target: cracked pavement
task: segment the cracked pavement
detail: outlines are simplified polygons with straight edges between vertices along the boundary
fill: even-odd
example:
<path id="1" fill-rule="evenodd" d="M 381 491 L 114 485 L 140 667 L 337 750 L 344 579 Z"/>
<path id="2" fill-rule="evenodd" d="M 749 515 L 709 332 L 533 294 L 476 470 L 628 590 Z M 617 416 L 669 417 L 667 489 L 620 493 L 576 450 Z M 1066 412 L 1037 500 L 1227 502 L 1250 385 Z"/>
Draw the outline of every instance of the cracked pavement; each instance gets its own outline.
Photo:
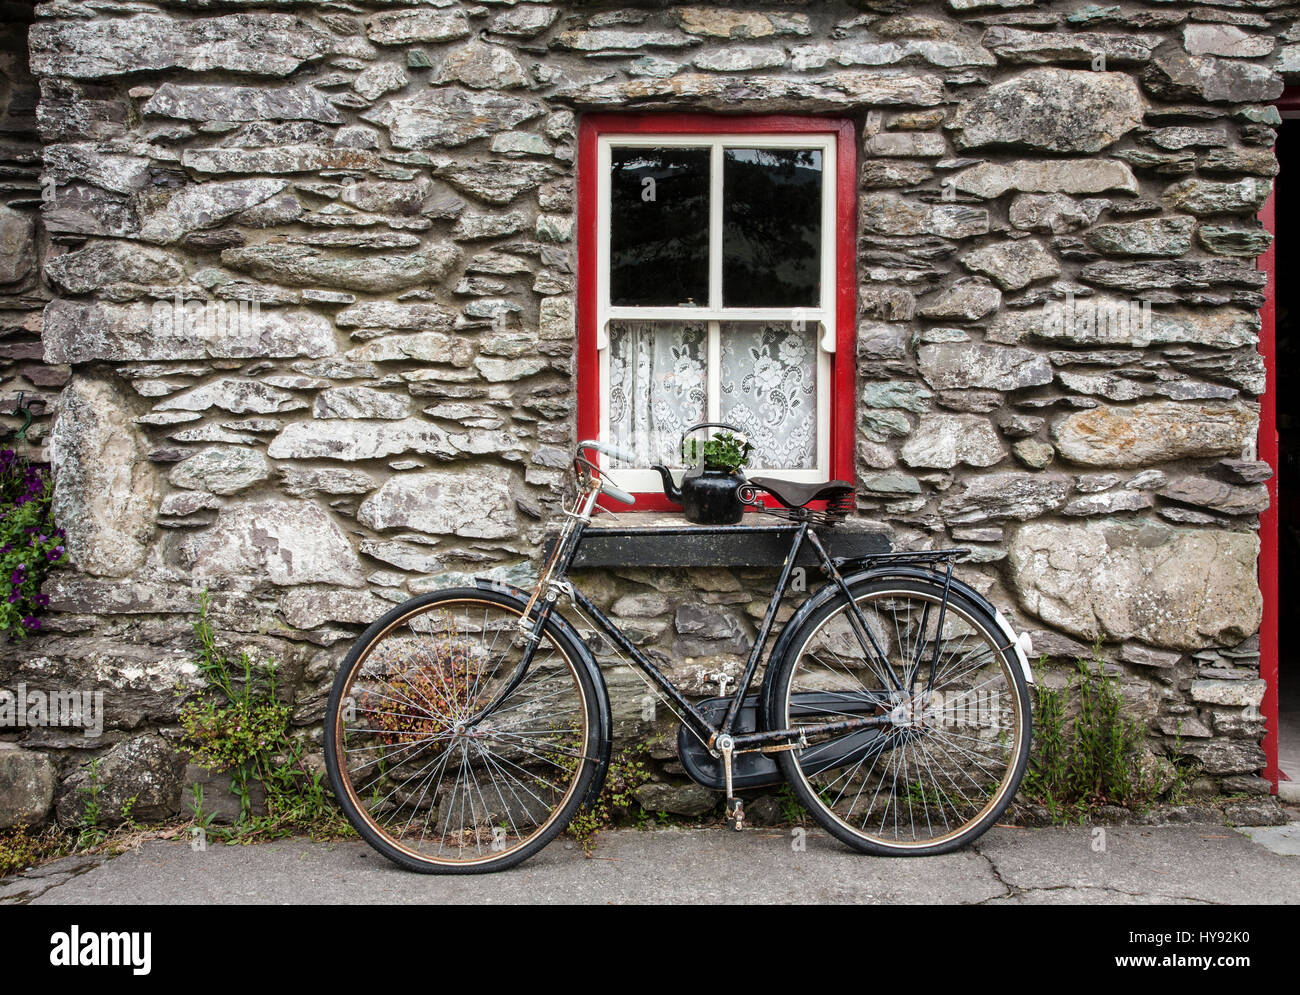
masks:
<path id="1" fill-rule="evenodd" d="M 402 872 L 361 842 L 315 843 L 303 838 L 250 846 L 214 845 L 200 852 L 181 842 L 152 841 L 114 859 L 70 857 L 0 882 L 0 903 L 67 904 L 327 904 L 414 903 L 553 904 L 693 903 L 1038 904 L 1300 904 L 1300 822 L 1278 830 L 1239 830 L 1207 825 L 1104 827 L 1103 837 L 1090 827 L 1027 829 L 996 827 L 965 851 L 926 859 L 874 858 L 851 853 L 820 831 L 808 830 L 803 850 L 794 848 L 791 830 L 756 828 L 737 834 L 723 828 L 603 831 L 591 860 L 571 841 L 561 838 L 518 868 L 494 875 L 426 876 Z"/>

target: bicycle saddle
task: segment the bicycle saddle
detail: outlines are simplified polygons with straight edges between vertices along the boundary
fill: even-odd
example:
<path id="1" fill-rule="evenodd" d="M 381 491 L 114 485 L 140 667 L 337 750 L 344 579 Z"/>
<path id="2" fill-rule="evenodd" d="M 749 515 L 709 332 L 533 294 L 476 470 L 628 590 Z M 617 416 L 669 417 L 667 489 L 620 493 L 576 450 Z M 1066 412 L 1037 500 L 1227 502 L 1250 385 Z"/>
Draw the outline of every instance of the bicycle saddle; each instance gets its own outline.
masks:
<path id="1" fill-rule="evenodd" d="M 815 500 L 833 500 L 853 493 L 853 485 L 847 482 L 838 480 L 808 483 L 794 482 L 775 478 L 751 477 L 747 482 L 768 492 L 787 508 L 801 508 Z"/>

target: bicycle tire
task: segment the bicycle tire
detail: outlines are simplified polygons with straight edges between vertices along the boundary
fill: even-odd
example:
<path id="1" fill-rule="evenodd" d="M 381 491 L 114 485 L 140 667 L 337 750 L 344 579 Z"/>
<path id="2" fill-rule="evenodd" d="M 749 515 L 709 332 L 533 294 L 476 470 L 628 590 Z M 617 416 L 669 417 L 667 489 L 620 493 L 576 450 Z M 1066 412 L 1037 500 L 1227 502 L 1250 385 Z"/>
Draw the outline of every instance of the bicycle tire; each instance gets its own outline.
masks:
<path id="1" fill-rule="evenodd" d="M 827 801 L 828 790 L 817 790 L 817 779 L 822 773 L 808 774 L 819 765 L 806 758 L 813 748 L 779 752 L 777 760 L 787 782 L 809 814 L 836 839 L 861 852 L 883 856 L 921 856 L 942 854 L 961 848 L 987 831 L 1005 811 L 1017 791 L 1028 762 L 1032 737 L 1032 713 L 1028 685 L 1012 647 L 1005 646 L 1006 637 L 985 609 L 955 592 L 948 592 L 946 629 L 962 624 L 983 639 L 1000 674 L 1004 677 L 1011 700 L 997 710 L 1000 717 L 1005 711 L 1010 716 L 1014 741 L 994 795 L 960 826 L 931 839 L 889 840 L 882 837 L 889 806 L 887 800 L 880 835 L 866 832 L 866 816 L 860 828 L 853 827 L 854 805 L 864 792 L 861 788 L 847 812 L 836 812 L 836 805 L 843 807 L 842 797 Z M 780 659 L 772 662 L 774 668 L 764 707 L 768 728 L 792 728 L 792 715 L 798 711 L 801 692 L 794 687 L 796 670 L 818 634 L 847 609 L 848 599 L 841 593 L 808 616 L 791 636 Z M 879 578 L 860 581 L 850 589 L 857 603 L 916 597 L 936 607 L 945 596 L 942 583 L 906 578 Z M 900 730 L 897 741 L 870 743 L 858 750 L 863 758 L 850 778 L 857 777 L 868 758 L 872 763 L 864 779 L 868 785 L 881 757 L 891 755 L 886 764 L 895 763 L 894 781 L 889 794 L 896 792 L 899 770 L 907 761 L 896 761 L 893 755 L 925 740 L 925 731 L 908 727 L 905 739 Z M 918 805 L 929 807 L 932 800 L 938 810 L 960 788 L 966 793 L 960 780 L 952 788 L 936 779 L 929 785 L 921 781 Z M 928 645 L 923 633 L 916 642 L 897 641 L 906 648 L 905 656 L 923 657 L 919 649 Z M 880 772 L 876 792 L 866 807 L 873 817 L 889 766 Z M 969 749 L 964 744 L 953 748 L 936 737 L 946 734 L 933 732 L 936 752 Z M 904 775 L 904 781 L 910 812 L 918 788 Z M 936 728 L 947 720 L 943 705 L 930 713 Z M 881 737 L 894 737 L 895 729 L 888 725 Z M 841 707 L 862 709 L 866 706 L 845 704 Z M 877 706 L 877 712 L 889 711 L 885 704 Z M 905 711 L 898 713 L 913 722 L 914 718 Z M 811 663 L 806 667 L 810 676 L 814 671 Z M 902 807 L 895 808 L 895 820 Z M 933 619 L 937 630 L 937 613 Z M 847 703 L 849 691 L 843 693 Z M 966 776 L 975 782 L 968 770 Z"/>
<path id="2" fill-rule="evenodd" d="M 499 855 L 453 861 L 436 856 L 420 853 L 383 828 L 362 803 L 346 758 L 348 733 L 344 703 L 366 664 L 378 646 L 405 623 L 439 609 L 472 605 L 484 608 L 485 627 L 491 607 L 516 616 L 522 615 L 527 600 L 517 595 L 496 590 L 473 588 L 455 588 L 426 593 L 397 606 L 368 627 L 352 646 L 337 673 L 328 702 L 325 721 L 325 758 L 330 783 L 344 816 L 370 846 L 401 867 L 421 873 L 454 874 L 494 872 L 512 867 L 536 854 L 564 830 L 593 787 L 604 766 L 599 759 L 608 754 L 607 703 L 604 690 L 587 666 L 589 656 L 555 619 L 549 620 L 541 639 L 558 651 L 563 661 L 562 669 L 571 676 L 584 719 L 581 754 L 561 801 L 529 838 Z M 414 695 L 402 694 L 403 719 L 409 721 L 417 710 L 412 703 Z M 425 817 L 426 827 L 436 807 L 438 789 L 428 800 L 430 815 Z M 491 815 L 485 797 L 480 788 L 479 798 L 486 820 Z M 466 777 L 466 793 L 470 799 L 471 815 L 476 804 Z M 424 803 L 428 785 L 424 794 L 412 808 L 414 813 Z M 462 799 L 461 836 L 469 831 L 465 825 Z M 474 688 L 465 688 L 467 700 L 477 689 L 477 677 Z M 500 804 L 508 814 L 511 808 L 503 796 Z M 478 844 L 479 826 L 475 816 L 475 837 Z M 467 758 L 469 746 L 462 746 L 462 756 Z M 521 796 L 515 793 L 515 805 L 518 809 Z M 426 742 L 422 749 L 437 750 Z M 507 631 L 505 626 L 498 626 L 498 633 Z M 523 798 L 524 809 L 531 804 Z M 441 762 L 450 766 L 450 757 Z M 537 746 L 544 753 L 549 747 Z M 446 737 L 445 729 L 437 735 Z"/>

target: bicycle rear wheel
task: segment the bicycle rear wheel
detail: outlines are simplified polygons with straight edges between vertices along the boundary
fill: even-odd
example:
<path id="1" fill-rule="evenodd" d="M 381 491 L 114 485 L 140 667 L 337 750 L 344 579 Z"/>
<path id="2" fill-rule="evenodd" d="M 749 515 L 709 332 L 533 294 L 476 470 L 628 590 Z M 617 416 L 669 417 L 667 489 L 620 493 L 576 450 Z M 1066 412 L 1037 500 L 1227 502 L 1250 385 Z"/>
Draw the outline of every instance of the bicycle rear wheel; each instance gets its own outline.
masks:
<path id="1" fill-rule="evenodd" d="M 999 649 L 1007 640 L 985 610 L 950 591 L 940 630 L 943 585 L 910 579 L 886 579 L 862 582 L 851 591 L 876 644 L 867 654 L 854 633 L 847 597 L 835 597 L 802 624 L 776 668 L 767 703 L 769 728 L 796 728 L 871 716 L 887 719 L 882 725 L 832 737 L 809 737 L 809 747 L 778 754 L 783 773 L 806 809 L 836 838 L 860 851 L 881 855 L 925 855 L 949 852 L 980 836 L 1004 812 L 1019 786 L 1030 752 L 1031 716 L 1028 687 L 1013 649 Z"/>
<path id="2" fill-rule="evenodd" d="M 531 856 L 562 831 L 583 800 L 602 763 L 602 698 L 577 646 L 556 625 L 548 624 L 525 674 L 518 673 L 528 638 L 517 626 L 525 604 L 513 595 L 476 589 L 455 589 L 423 595 L 394 609 L 370 627 L 353 646 L 335 680 L 326 715 L 326 760 L 331 784 L 346 817 L 368 843 L 401 866 L 426 873 L 472 873 L 505 869 Z"/>

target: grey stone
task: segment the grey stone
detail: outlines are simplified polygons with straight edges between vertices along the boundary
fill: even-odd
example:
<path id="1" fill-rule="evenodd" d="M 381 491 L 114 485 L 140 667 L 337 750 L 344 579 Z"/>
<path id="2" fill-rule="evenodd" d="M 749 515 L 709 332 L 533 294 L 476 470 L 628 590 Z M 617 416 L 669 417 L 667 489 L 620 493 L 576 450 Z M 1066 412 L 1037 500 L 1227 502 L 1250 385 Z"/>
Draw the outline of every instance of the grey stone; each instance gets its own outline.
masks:
<path id="1" fill-rule="evenodd" d="M 17 826 L 37 827 L 47 819 L 53 803 L 55 780 L 55 768 L 45 754 L 20 748 L 4 742 L 0 747 L 0 829 L 8 829 Z"/>
<path id="2" fill-rule="evenodd" d="M 141 115 L 199 121 L 235 121 L 306 120 L 334 124 L 342 123 L 342 116 L 320 91 L 310 86 L 272 87 L 205 85 L 180 85 L 168 82 L 163 84 L 142 106 Z"/>
<path id="3" fill-rule="evenodd" d="M 154 411 L 205 411 L 214 406 L 233 413 L 249 413 L 264 414 L 285 412 L 305 408 L 307 404 L 290 392 L 269 386 L 257 380 L 237 378 L 221 378 L 171 396 L 155 405 Z"/>
<path id="4" fill-rule="evenodd" d="M 784 65 L 787 57 L 783 49 L 766 47 L 748 46 L 737 46 L 718 50 L 709 50 L 693 58 L 692 63 L 698 69 L 721 72 L 740 72 L 767 69 Z"/>
<path id="5" fill-rule="evenodd" d="M 1103 406 L 1063 416 L 1052 425 L 1052 435 L 1058 450 L 1066 459 L 1085 465 L 1109 467 L 1134 467 L 1161 463 L 1188 457 L 1200 458 L 1239 454 L 1256 429 L 1257 414 L 1253 406 L 1242 403 L 1156 401 L 1125 407 Z"/>
<path id="6" fill-rule="evenodd" d="M 1276 44 L 1275 38 L 1265 35 L 1248 33 L 1230 24 L 1189 24 L 1183 28 L 1184 49 L 1191 55 L 1207 55 L 1252 58 L 1271 54 Z"/>
<path id="7" fill-rule="evenodd" d="M 958 204 L 930 204 L 918 203 L 892 193 L 863 195 L 860 205 L 860 229 L 864 231 L 885 235 L 916 235 L 925 234 L 957 239 L 988 233 L 989 221 L 987 209 Z"/>
<path id="8" fill-rule="evenodd" d="M 1036 239 L 1026 238 L 989 245 L 968 253 L 961 260 L 962 265 L 970 271 L 990 276 L 1002 289 L 1021 289 L 1036 280 L 1058 276 L 1061 271 L 1055 257 Z"/>
<path id="9" fill-rule="evenodd" d="M 326 318 L 305 310 L 267 310 L 232 313 L 228 304 L 212 321 L 202 314 L 187 315 L 183 322 L 170 303 L 158 302 L 152 306 L 138 302 L 127 307 L 56 299 L 45 310 L 43 342 L 46 363 L 81 363 L 96 360 L 131 361 L 224 358 L 322 357 L 336 352 L 334 331 Z"/>
<path id="10" fill-rule="evenodd" d="M 353 305 L 336 313 L 334 321 L 340 328 L 388 328 L 407 331 L 446 331 L 454 325 L 455 312 L 442 305 L 430 303 L 413 303 L 407 304 L 388 301 L 373 301 Z"/>
<path id="11" fill-rule="evenodd" d="M 525 86 L 531 81 L 523 66 L 509 48 L 475 41 L 466 44 L 454 50 L 447 55 L 436 78 L 437 82 L 445 84 L 459 83 L 474 89 L 506 90 Z"/>
<path id="12" fill-rule="evenodd" d="M 952 123 L 959 148 L 1011 145 L 1057 152 L 1095 152 L 1107 147 L 1140 124 L 1146 104 L 1136 84 L 1127 74 L 1053 69 L 1032 70 L 991 86 L 983 93 L 960 105 Z"/>
<path id="13" fill-rule="evenodd" d="M 1158 36 L 1089 32 L 1055 32 L 1027 31 L 995 24 L 985 32 L 981 42 L 1004 62 L 1037 64 L 1052 63 L 1092 63 L 1099 56 L 1104 56 L 1106 64 L 1139 64 L 1147 62 L 1161 40 Z"/>
<path id="14" fill-rule="evenodd" d="M 1026 230 L 1061 234 L 1078 230 L 1093 223 L 1108 202 L 1100 199 L 1088 199 L 1080 201 L 1063 194 L 1020 194 L 1015 197 L 1009 209 L 1009 220 L 1014 227 Z"/>
<path id="15" fill-rule="evenodd" d="M 393 477 L 361 505 L 357 513 L 358 522 L 376 530 L 406 528 L 432 535 L 455 535 L 468 538 L 500 539 L 516 534 L 510 471 L 499 467 L 480 467 L 470 471 L 425 471 Z"/>
<path id="16" fill-rule="evenodd" d="M 1198 761 L 1203 772 L 1212 775 L 1255 773 L 1263 769 L 1266 761 L 1263 751 L 1255 742 L 1216 739 L 1208 741 L 1193 741 L 1182 743 L 1181 755 L 1192 757 Z"/>
<path id="17" fill-rule="evenodd" d="M 157 735 L 146 735 L 116 744 L 102 758 L 96 776 L 101 825 L 107 828 L 121 823 L 125 817 L 124 805 L 130 804 L 130 816 L 138 822 L 164 821 L 179 813 L 186 762 L 182 752 Z M 56 816 L 60 825 L 70 828 L 80 823 L 85 811 L 85 795 L 81 789 L 87 788 L 90 776 L 88 768 L 83 766 L 64 782 L 56 807 Z"/>
<path id="18" fill-rule="evenodd" d="M 361 259 L 336 255 L 314 248 L 276 243 L 265 244 L 223 250 L 222 260 L 225 265 L 254 276 L 295 286 L 324 285 L 374 293 L 380 293 L 442 280 L 459 260 L 459 251 L 451 243 L 441 243 L 405 255 L 369 255 Z"/>
<path id="19" fill-rule="evenodd" d="M 178 544 L 178 551 L 194 577 L 200 580 L 245 576 L 280 586 L 321 583 L 355 588 L 365 585 L 360 565 L 346 537 L 327 513 L 312 503 L 268 499 L 225 506 L 210 528 L 184 537 Z"/>
<path id="20" fill-rule="evenodd" d="M 559 11 L 551 7 L 530 4 L 501 12 L 494 19 L 488 29 L 494 34 L 516 37 L 531 38 L 544 33 L 556 20 Z"/>
<path id="21" fill-rule="evenodd" d="M 1267 688 L 1267 682 L 1263 680 L 1202 680 L 1191 680 L 1189 691 L 1191 700 L 1199 703 L 1240 707 L 1259 707 Z"/>
<path id="22" fill-rule="evenodd" d="M 143 240 L 164 244 L 175 242 L 188 233 L 215 227 L 230 218 L 254 206 L 267 201 L 284 191 L 288 184 L 287 180 L 263 178 L 227 181 L 218 181 L 188 185 L 173 195 L 161 210 L 147 216 L 139 234 Z"/>
<path id="23" fill-rule="evenodd" d="M 168 481 L 174 486 L 186 489 L 207 491 L 219 495 L 234 494 L 268 478 L 270 474 L 269 464 L 259 451 L 242 447 L 209 447 L 183 460 L 169 472 Z"/>
<path id="24" fill-rule="evenodd" d="M 1054 458 L 1055 452 L 1054 448 L 1049 444 L 1033 438 L 1027 438 L 1015 442 L 1012 447 L 1013 453 L 1020 462 L 1031 469 L 1043 469 L 1050 465 Z"/>
<path id="25" fill-rule="evenodd" d="M 908 466 L 950 469 L 960 464 L 981 467 L 993 465 L 1006 457 L 1006 452 L 992 426 L 985 418 L 971 414 L 928 414 L 922 416 L 916 428 L 901 450 L 901 458 Z"/>
<path id="26" fill-rule="evenodd" d="M 943 100 L 943 85 L 938 75 L 868 69 L 846 70 L 814 79 L 793 79 L 776 76 L 720 76 L 704 73 L 677 73 L 666 79 L 640 78 L 622 81 L 576 82 L 557 89 L 555 97 L 580 107 L 640 106 L 649 107 L 690 107 L 698 110 L 731 111 L 741 102 L 766 111 L 825 111 L 876 105 L 934 106 Z"/>
<path id="27" fill-rule="evenodd" d="M 1105 254 L 1131 256 L 1180 256 L 1191 250 L 1191 233 L 1196 225 L 1195 219 L 1188 217 L 1164 217 L 1099 226 L 1089 231 L 1085 239 L 1088 245 Z"/>
<path id="28" fill-rule="evenodd" d="M 954 176 L 956 189 L 984 198 L 994 198 L 1012 190 L 1030 193 L 1062 193 L 1085 194 L 1116 190 L 1137 194 L 1138 183 L 1130 168 L 1123 163 L 1104 159 L 1053 159 L 1004 163 L 984 163 L 964 170 Z"/>
<path id="29" fill-rule="evenodd" d="M 974 321 L 984 317 L 996 310 L 1001 305 L 1001 291 L 982 279 L 965 278 L 957 280 L 937 297 L 917 310 L 917 314 L 923 317 L 950 320 Z"/>
<path id="30" fill-rule="evenodd" d="M 372 362 L 411 361 L 430 363 L 445 363 L 458 367 L 469 367 L 473 357 L 473 346 L 464 337 L 433 332 L 383 336 L 348 350 L 345 357 L 351 361 Z"/>
<path id="31" fill-rule="evenodd" d="M 1220 283 L 1252 287 L 1262 287 L 1266 281 L 1265 274 L 1236 260 L 1222 259 L 1201 260 L 1195 259 L 1178 259 L 1141 262 L 1114 262 L 1104 261 L 1087 264 L 1080 272 L 1081 278 L 1087 282 L 1132 291 L 1179 288 L 1207 288 Z"/>
<path id="32" fill-rule="evenodd" d="M 287 623 L 295 628 L 304 629 L 314 628 L 328 622 L 338 622 L 365 626 L 379 618 L 393 607 L 391 603 L 366 591 L 299 587 L 288 590 L 280 600 L 281 610 Z"/>
<path id="33" fill-rule="evenodd" d="M 1156 344 L 1186 343 L 1228 349 L 1252 343 L 1258 335 L 1259 315 L 1232 308 L 1163 309 L 1146 312 L 1131 301 L 1099 295 L 1091 298 L 1052 303 L 1044 312 L 1032 312 L 1023 328 L 1031 339 L 1067 342 L 1080 345 L 1141 346 Z"/>
<path id="34" fill-rule="evenodd" d="M 1069 479 L 1062 476 L 1045 473 L 1006 472 L 971 477 L 966 480 L 960 490 L 944 498 L 939 508 L 949 523 L 966 524 L 1013 519 L 1022 520 L 1038 517 L 1062 506 L 1069 491 Z"/>
<path id="35" fill-rule="evenodd" d="M 986 388 L 996 390 L 1012 390 L 1049 383 L 1054 375 L 1046 356 L 1022 348 L 976 343 L 941 343 L 922 346 L 918 351 L 918 361 L 922 374 L 931 387 L 938 389 Z"/>
<path id="36" fill-rule="evenodd" d="M 154 531 L 159 492 L 156 470 L 147 457 L 147 444 L 132 424 L 134 414 L 125 398 L 108 382 L 80 377 L 70 382 L 60 397 L 58 413 L 50 434 L 50 450 L 55 488 L 52 510 L 56 523 L 65 530 L 69 561 L 79 570 L 96 576 L 123 577 L 142 566 Z"/>
<path id="37" fill-rule="evenodd" d="M 1190 55 L 1180 50 L 1171 50 L 1155 56 L 1143 75 L 1143 83 L 1149 91 L 1165 99 L 1195 98 L 1213 102 L 1238 103 L 1272 101 L 1283 92 L 1283 79 L 1267 66 L 1211 56 Z"/>
<path id="38" fill-rule="evenodd" d="M 281 489 L 290 496 L 309 498 L 321 493 L 335 495 L 368 493 L 376 487 L 375 479 L 363 471 L 339 467 L 312 467 L 278 466 L 277 471 L 281 480 Z"/>
<path id="39" fill-rule="evenodd" d="M 298 16 L 276 13 L 238 13 L 216 17 L 181 20 L 152 13 L 126 17 L 83 20 L 37 20 L 29 34 L 31 72 L 37 75 L 92 79 L 141 72 L 180 69 L 201 72 L 224 70 L 255 75 L 287 76 L 305 63 L 332 54 L 367 57 L 371 50 L 364 42 L 324 32 Z"/>
<path id="40" fill-rule="evenodd" d="M 49 260 L 45 264 L 45 277 L 69 294 L 86 294 L 119 284 L 151 285 L 162 286 L 175 284 L 184 277 L 184 268 L 178 259 L 166 252 L 116 240 L 95 243 Z"/>
<path id="41" fill-rule="evenodd" d="M 1020 527 L 1010 542 L 1008 560 L 1011 582 L 1023 607 L 1048 623 L 1090 641 L 1136 639 L 1156 647 L 1186 650 L 1238 641 L 1258 628 L 1262 604 L 1256 579 L 1257 538 L 1249 534 L 1207 529 L 1187 530 L 1152 524 L 1129 526 L 1109 521 L 1073 525 L 1033 523 Z"/>
<path id="42" fill-rule="evenodd" d="M 361 115 L 364 120 L 387 127 L 394 149 L 424 149 L 457 147 L 475 139 L 510 130 L 544 113 L 544 107 L 536 102 L 506 95 L 468 91 L 455 88 L 428 89 L 413 96 L 388 101 L 379 107 Z"/>
<path id="43" fill-rule="evenodd" d="M 1269 507 L 1269 495 L 1265 485 L 1238 486 L 1202 476 L 1179 477 L 1157 492 L 1161 497 L 1183 504 L 1204 508 L 1230 515 L 1259 515 Z"/>
<path id="44" fill-rule="evenodd" d="M 898 381 L 866 382 L 862 387 L 860 397 L 862 405 L 873 408 L 900 408 L 919 413 L 929 412 L 932 393 L 917 383 Z"/>
<path id="45" fill-rule="evenodd" d="M 697 784 L 676 785 L 659 782 L 649 782 L 634 789 L 633 795 L 644 809 L 650 812 L 664 812 L 691 817 L 703 816 L 714 809 L 720 796 L 709 789 Z"/>
<path id="46" fill-rule="evenodd" d="M 402 419 L 410 416 L 412 404 L 409 396 L 396 394 L 365 387 L 348 385 L 330 388 L 319 393 L 313 403 L 312 410 L 313 417 L 320 419 L 354 418 L 363 419 Z"/>
<path id="47" fill-rule="evenodd" d="M 25 279 L 34 270 L 35 250 L 33 240 L 35 229 L 34 218 L 0 204 L 0 284 L 13 284 Z"/>
<path id="48" fill-rule="evenodd" d="M 1131 490 L 1123 490 L 1089 494 L 1079 497 L 1069 502 L 1062 510 L 1062 514 L 1069 516 L 1087 516 L 1144 510 L 1152 506 L 1153 500 L 1146 492 Z"/>
<path id="49" fill-rule="evenodd" d="M 689 34 L 718 39 L 753 39 L 784 36 L 807 36 L 812 32 L 808 15 L 797 12 L 731 10 L 708 6 L 689 6 L 674 9 L 672 16 L 677 26 Z"/>
<path id="50" fill-rule="evenodd" d="M 1167 187 L 1163 195 L 1165 202 L 1174 209 L 1199 216 L 1226 213 L 1242 213 L 1255 214 L 1261 209 L 1270 191 L 1270 183 L 1264 179 L 1249 177 L 1233 182 L 1221 182 L 1196 178 L 1184 180 Z"/>
<path id="51" fill-rule="evenodd" d="M 286 426 L 268 446 L 268 455 L 274 459 L 331 459 L 349 461 L 375 459 L 411 451 L 450 459 L 458 453 L 443 429 L 419 418 L 409 418 L 395 421 L 369 422 L 360 424 L 346 420 L 299 422 Z"/>
<path id="52" fill-rule="evenodd" d="M 1261 228 L 1240 228 L 1222 225 L 1207 225 L 1199 226 L 1197 233 L 1197 239 L 1206 249 L 1215 254 L 1253 259 L 1266 251 L 1272 242 L 1272 235 Z"/>
<path id="53" fill-rule="evenodd" d="M 410 81 L 408 74 L 399 66 L 388 63 L 382 63 L 364 70 L 352 82 L 352 88 L 366 100 L 373 101 L 388 93 L 404 88 Z M 357 143 L 349 141 L 340 142 L 336 140 L 334 144 L 344 147 L 373 148 L 377 146 L 368 142 Z"/>
<path id="54" fill-rule="evenodd" d="M 946 68 L 969 66 L 989 66 L 997 63 L 994 55 L 974 41 L 966 38 L 926 39 L 909 38 L 896 41 L 876 42 L 849 42 L 795 46 L 792 50 L 792 66 L 797 70 L 821 69 L 831 62 L 844 66 L 872 66 L 893 65 L 907 61 L 919 61 Z"/>
<path id="55" fill-rule="evenodd" d="M 438 175 L 459 190 L 491 204 L 508 204 L 526 190 L 537 187 L 553 174 L 553 168 L 544 164 L 504 160 L 482 160 L 469 164 L 455 164 L 438 169 Z"/>
<path id="56" fill-rule="evenodd" d="M 465 13 L 459 10 L 447 11 L 414 9 L 385 12 L 372 16 L 366 24 L 367 37 L 380 45 L 403 45 L 426 42 L 442 42 L 464 38 L 470 34 L 470 28 Z"/>

